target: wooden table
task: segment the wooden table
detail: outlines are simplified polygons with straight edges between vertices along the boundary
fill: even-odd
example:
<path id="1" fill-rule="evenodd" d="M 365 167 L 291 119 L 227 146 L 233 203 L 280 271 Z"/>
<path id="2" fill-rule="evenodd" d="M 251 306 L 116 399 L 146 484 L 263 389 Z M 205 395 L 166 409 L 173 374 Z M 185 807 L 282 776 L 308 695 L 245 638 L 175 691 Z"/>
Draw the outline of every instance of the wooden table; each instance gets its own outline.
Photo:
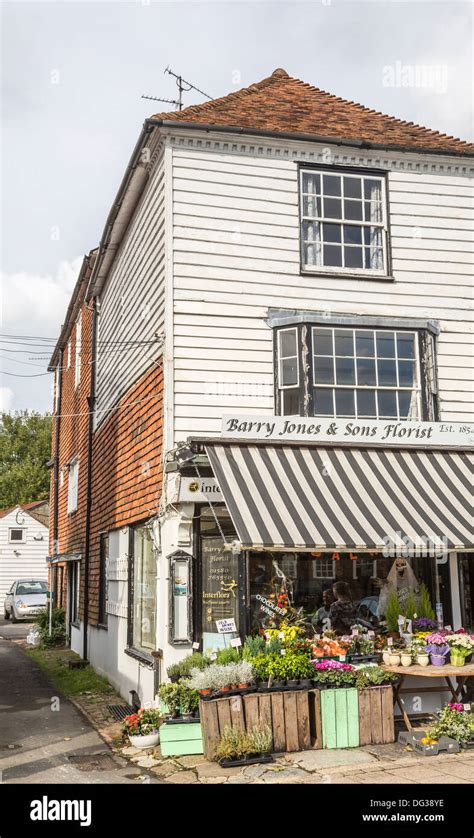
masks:
<path id="1" fill-rule="evenodd" d="M 383 665 L 383 670 L 402 676 L 399 684 L 394 686 L 394 702 L 400 708 L 407 730 L 411 731 L 413 728 L 402 697 L 401 693 L 436 693 L 442 691 L 447 691 L 451 692 L 453 703 L 463 703 L 464 689 L 468 678 L 474 678 L 474 663 L 460 667 L 448 665 L 441 667 L 431 665 L 424 667 L 417 665 L 407 667 Z M 433 685 L 408 689 L 402 689 L 407 677 L 418 677 L 436 679 L 444 679 L 447 687 L 441 687 Z M 452 678 L 457 678 L 457 686 L 453 684 Z"/>

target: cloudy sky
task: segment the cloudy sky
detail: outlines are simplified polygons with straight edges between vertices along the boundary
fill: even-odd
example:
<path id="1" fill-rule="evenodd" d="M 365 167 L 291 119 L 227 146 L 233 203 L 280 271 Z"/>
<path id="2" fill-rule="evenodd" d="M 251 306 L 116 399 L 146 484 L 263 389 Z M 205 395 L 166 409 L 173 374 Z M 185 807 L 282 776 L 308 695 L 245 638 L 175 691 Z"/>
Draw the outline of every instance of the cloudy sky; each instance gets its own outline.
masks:
<path id="1" fill-rule="evenodd" d="M 472 140 L 472 45 L 472 5 L 462 0 L 425 1 L 383 0 L 312 0 L 296 2 L 162 2 L 158 0 L 57 2 L 13 2 L 2 3 L 3 102 L 2 193 L 2 340 L 0 352 L 0 393 L 4 410 L 34 409 L 48 412 L 51 404 L 51 376 L 43 375 L 49 352 L 38 346 L 31 351 L 4 335 L 38 336 L 53 339 L 57 336 L 83 254 L 98 244 L 110 206 L 145 117 L 166 107 L 140 99 L 142 93 L 175 98 L 174 80 L 163 72 L 167 64 L 212 96 L 220 96 L 265 77 L 278 67 L 320 88 L 396 116 Z M 426 85 L 401 86 L 400 73 L 405 68 L 430 68 Z M 185 97 L 186 105 L 203 100 L 192 92 Z"/>

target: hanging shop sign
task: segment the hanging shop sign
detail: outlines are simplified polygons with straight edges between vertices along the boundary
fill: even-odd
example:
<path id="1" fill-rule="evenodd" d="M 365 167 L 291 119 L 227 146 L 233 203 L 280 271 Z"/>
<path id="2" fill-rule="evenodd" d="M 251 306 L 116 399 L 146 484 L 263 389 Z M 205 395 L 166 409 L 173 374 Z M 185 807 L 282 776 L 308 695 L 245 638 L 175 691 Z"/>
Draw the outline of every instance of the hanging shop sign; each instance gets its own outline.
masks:
<path id="1" fill-rule="evenodd" d="M 330 419 L 295 417 L 228 414 L 222 417 L 221 437 L 234 438 L 241 440 L 294 441 L 315 442 L 338 445 L 343 444 L 424 447 L 474 448 L 474 423 L 399 421 L 394 420 Z"/>
<path id="2" fill-rule="evenodd" d="M 207 478 L 181 477 L 177 489 L 177 496 L 174 502 L 188 502 L 203 503 L 209 501 L 214 502 L 223 501 L 223 496 L 215 478 Z"/>

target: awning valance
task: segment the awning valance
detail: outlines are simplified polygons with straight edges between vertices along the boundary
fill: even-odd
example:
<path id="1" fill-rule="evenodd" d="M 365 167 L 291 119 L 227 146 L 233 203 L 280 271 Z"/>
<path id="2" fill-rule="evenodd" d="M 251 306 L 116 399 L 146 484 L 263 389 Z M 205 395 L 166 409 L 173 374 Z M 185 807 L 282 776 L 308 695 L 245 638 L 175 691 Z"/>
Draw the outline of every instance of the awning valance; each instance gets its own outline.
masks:
<path id="1" fill-rule="evenodd" d="M 474 548 L 473 505 L 473 455 L 463 451 L 414 450 L 257 444 L 213 443 L 206 441 L 206 451 L 243 548 L 253 549 L 385 551 L 398 550 L 427 553 L 449 550 L 465 550 Z"/>

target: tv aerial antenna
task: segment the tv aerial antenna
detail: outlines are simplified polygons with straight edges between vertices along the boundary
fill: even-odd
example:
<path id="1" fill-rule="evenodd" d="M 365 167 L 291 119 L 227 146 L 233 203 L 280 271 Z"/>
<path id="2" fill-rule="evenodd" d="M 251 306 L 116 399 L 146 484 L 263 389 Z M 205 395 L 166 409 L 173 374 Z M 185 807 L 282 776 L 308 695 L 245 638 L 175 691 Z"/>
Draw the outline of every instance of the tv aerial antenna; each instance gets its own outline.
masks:
<path id="1" fill-rule="evenodd" d="M 151 100 L 162 102 L 175 105 L 180 112 L 183 107 L 183 93 L 194 90 L 209 99 L 210 101 L 213 97 L 209 95 L 185 79 L 180 75 L 175 73 L 168 65 L 164 71 L 164 72 L 174 77 L 178 88 L 178 99 L 172 99 L 157 97 L 146 95 L 142 95 L 141 98 Z"/>

